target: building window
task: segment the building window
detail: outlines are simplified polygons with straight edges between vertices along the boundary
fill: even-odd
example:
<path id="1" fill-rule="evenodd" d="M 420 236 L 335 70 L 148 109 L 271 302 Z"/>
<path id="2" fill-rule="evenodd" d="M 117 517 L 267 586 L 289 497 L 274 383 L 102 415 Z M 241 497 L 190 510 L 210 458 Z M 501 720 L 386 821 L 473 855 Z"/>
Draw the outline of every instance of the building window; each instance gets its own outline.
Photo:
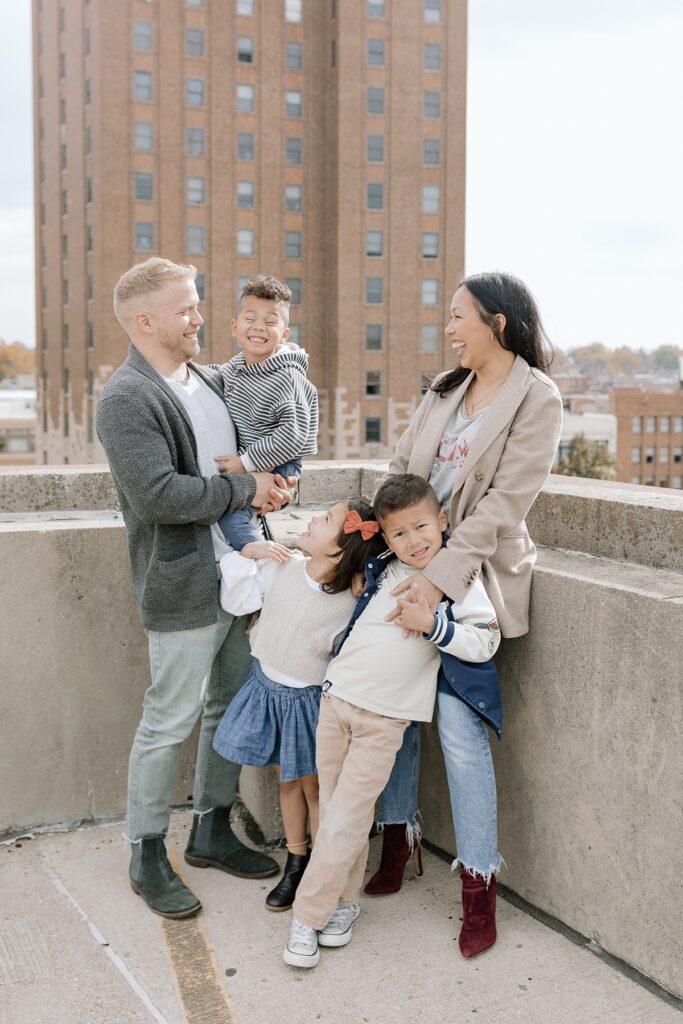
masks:
<path id="1" fill-rule="evenodd" d="M 238 133 L 237 138 L 237 158 L 241 161 L 253 161 L 254 157 L 254 136 L 250 133 Z"/>
<path id="2" fill-rule="evenodd" d="M 84 103 L 86 106 L 90 104 L 92 100 L 92 83 L 89 77 L 85 79 L 84 88 Z"/>
<path id="3" fill-rule="evenodd" d="M 134 71 L 134 99 L 137 101 L 151 101 L 153 98 L 153 80 L 151 72 Z"/>
<path id="4" fill-rule="evenodd" d="M 302 20 L 302 0 L 285 0 L 285 21 L 289 23 L 300 23 Z"/>
<path id="5" fill-rule="evenodd" d="M 189 77 L 186 80 L 186 105 L 190 106 L 199 107 L 203 106 L 205 101 L 205 83 L 203 78 Z"/>
<path id="6" fill-rule="evenodd" d="M 336 40 L 333 39 L 331 42 L 331 65 L 333 68 L 336 67 Z"/>
<path id="7" fill-rule="evenodd" d="M 369 135 L 367 138 L 367 161 L 370 162 L 380 163 L 384 161 L 384 135 Z"/>
<path id="8" fill-rule="evenodd" d="M 669 484 L 668 476 L 664 476 L 666 477 L 661 477 L 659 480 L 659 486 L 661 487 L 668 488 Z"/>
<path id="9" fill-rule="evenodd" d="M 302 189 L 300 185 L 285 185 L 285 210 L 292 212 L 297 212 L 302 210 Z"/>
<path id="10" fill-rule="evenodd" d="M 70 384 L 70 380 L 69 369 L 65 367 L 63 370 L 63 392 L 68 393 Z M 68 326 L 64 324 L 65 332 L 66 343 L 64 347 L 68 348 Z"/>
<path id="11" fill-rule="evenodd" d="M 69 301 L 69 284 L 68 279 L 64 278 L 62 284 L 62 297 L 63 305 L 68 307 Z"/>
<path id="12" fill-rule="evenodd" d="M 93 201 L 93 188 L 92 177 L 88 176 L 86 179 L 86 203 L 90 205 Z"/>
<path id="13" fill-rule="evenodd" d="M 66 76 L 65 54 L 61 53 L 59 55 L 59 78 L 63 80 Z"/>
<path id="14" fill-rule="evenodd" d="M 669 449 L 668 445 L 663 445 L 659 447 L 659 464 L 668 464 L 669 460 Z"/>
<path id="15" fill-rule="evenodd" d="M 66 323 L 64 323 L 62 332 L 63 336 L 63 348 L 65 351 L 69 349 L 69 325 Z M 64 390 L 67 391 L 68 389 L 68 371 L 66 368 L 64 371 Z"/>
<path id="16" fill-rule="evenodd" d="M 198 273 L 195 279 L 195 284 L 199 300 L 204 302 L 205 296 L 205 277 L 204 273 Z"/>
<path id="17" fill-rule="evenodd" d="M 632 433 L 638 434 L 642 432 L 642 417 L 638 416 L 634 416 L 632 419 Z"/>
<path id="18" fill-rule="evenodd" d="M 439 252 L 438 233 L 422 233 L 422 257 L 428 259 L 434 259 L 438 258 Z"/>
<path id="19" fill-rule="evenodd" d="M 151 51 L 153 47 L 153 28 L 150 22 L 136 20 L 133 24 L 133 49 L 140 51 Z"/>
<path id="20" fill-rule="evenodd" d="M 683 416 L 673 416 L 673 433 L 683 433 Z"/>
<path id="21" fill-rule="evenodd" d="M 368 304 L 381 304 L 383 301 L 383 277 L 365 277 L 365 302 Z"/>
<path id="22" fill-rule="evenodd" d="M 640 446 L 633 446 L 631 449 L 631 463 L 639 465 L 641 461 L 641 457 L 642 453 Z"/>
<path id="23" fill-rule="evenodd" d="M 383 256 L 383 231 L 371 230 L 366 232 L 366 256 L 373 257 L 379 257 Z"/>
<path id="24" fill-rule="evenodd" d="M 187 253 L 200 255 L 205 253 L 205 229 L 203 225 L 187 225 Z"/>
<path id="25" fill-rule="evenodd" d="M 186 28 L 186 56 L 191 57 L 200 58 L 204 56 L 204 34 L 203 30 L 196 28 Z"/>
<path id="26" fill-rule="evenodd" d="M 385 17 L 385 0 L 367 0 L 367 16 L 370 18 L 380 19 Z"/>
<path id="27" fill-rule="evenodd" d="M 367 208 L 380 210 L 384 209 L 384 202 L 383 198 L 384 192 L 384 187 L 382 183 L 367 183 Z"/>
<path id="28" fill-rule="evenodd" d="M 368 65 L 380 66 L 383 67 L 385 63 L 385 44 L 384 39 L 378 38 L 372 38 L 368 40 L 368 50 L 367 57 Z"/>
<path id="29" fill-rule="evenodd" d="M 68 214 L 68 193 L 66 190 L 62 190 L 61 197 L 61 211 L 64 216 Z"/>
<path id="30" fill-rule="evenodd" d="M 254 183 L 250 181 L 237 181 L 237 207 L 243 209 L 254 209 Z"/>
<path id="31" fill-rule="evenodd" d="M 421 302 L 423 306 L 436 306 L 438 303 L 438 280 L 434 279 L 423 279 L 421 283 Z"/>
<path id="32" fill-rule="evenodd" d="M 293 165 L 297 165 L 301 164 L 302 158 L 302 140 L 299 138 L 287 137 L 285 140 L 285 159 L 287 164 Z"/>
<path id="33" fill-rule="evenodd" d="M 241 113 L 252 113 L 254 110 L 254 97 L 255 91 L 253 85 L 241 84 L 237 84 L 236 89 L 237 111 Z"/>
<path id="34" fill-rule="evenodd" d="M 84 55 L 88 56 L 91 51 L 91 38 L 90 29 L 86 27 L 84 30 L 84 37 L 83 35 L 84 43 Z"/>
<path id="35" fill-rule="evenodd" d="M 138 250 L 151 251 L 154 246 L 154 239 L 153 224 L 150 222 L 136 222 L 135 229 L 135 248 Z"/>
<path id="36" fill-rule="evenodd" d="M 440 351 L 439 326 L 429 324 L 430 325 L 421 325 L 420 332 L 420 351 L 424 353 L 437 353 Z"/>
<path id="37" fill-rule="evenodd" d="M 302 44 L 294 42 L 287 42 L 285 48 L 285 65 L 287 69 L 294 70 L 298 70 L 302 68 Z"/>
<path id="38" fill-rule="evenodd" d="M 441 48 L 439 44 L 427 43 L 424 47 L 424 70 L 440 70 L 441 66 Z"/>
<path id="39" fill-rule="evenodd" d="M 59 102 L 59 116 L 60 124 L 64 125 L 66 122 L 66 101 L 63 97 Z"/>
<path id="40" fill-rule="evenodd" d="M 365 329 L 365 351 L 381 351 L 382 347 L 382 324 L 366 324 Z"/>
<path id="41" fill-rule="evenodd" d="M 237 62 L 250 64 L 253 63 L 254 53 L 254 44 L 253 37 L 249 36 L 239 35 L 237 38 Z"/>
<path id="42" fill-rule="evenodd" d="M 440 139 L 426 138 L 423 141 L 423 163 L 426 165 L 439 165 L 440 161 Z"/>
<path id="43" fill-rule="evenodd" d="M 285 233 L 285 259 L 297 259 L 301 258 L 301 232 L 289 231 Z"/>
<path id="44" fill-rule="evenodd" d="M 203 7 L 204 0 L 186 0 L 187 7 L 192 7 L 199 8 Z"/>
<path id="45" fill-rule="evenodd" d="M 288 90 L 285 95 L 285 112 L 288 117 L 301 117 L 302 111 L 302 103 L 301 92 L 292 90 Z"/>
<path id="46" fill-rule="evenodd" d="M 655 462 L 655 446 L 648 446 L 646 449 L 646 460 L 645 458 L 646 463 L 650 464 Z"/>
<path id="47" fill-rule="evenodd" d="M 153 173 L 135 172 L 135 199 L 139 201 L 153 201 Z"/>
<path id="48" fill-rule="evenodd" d="M 205 201 L 205 182 L 203 177 L 199 176 L 188 176 L 186 179 L 186 202 L 191 205 L 202 205 Z"/>
<path id="49" fill-rule="evenodd" d="M 47 288 L 43 285 L 41 289 L 41 306 L 44 311 L 47 307 Z"/>
<path id="50" fill-rule="evenodd" d="M 298 346 L 302 345 L 301 344 L 301 326 L 297 324 L 289 324 L 289 331 L 290 331 L 287 341 L 293 343 Z"/>
<path id="51" fill-rule="evenodd" d="M 254 231 L 250 229 L 238 229 L 236 233 L 237 245 L 237 254 L 241 256 L 254 256 Z"/>
<path id="52" fill-rule="evenodd" d="M 301 278 L 293 278 L 287 277 L 285 279 L 285 283 L 290 289 L 292 293 L 292 299 L 291 301 L 292 305 L 299 305 L 301 302 Z"/>
<path id="53" fill-rule="evenodd" d="M 366 397 L 379 397 L 381 394 L 381 373 L 378 371 L 367 371 L 365 379 L 365 393 Z"/>
<path id="54" fill-rule="evenodd" d="M 659 423 L 659 430 L 660 434 L 664 434 L 669 433 L 670 429 L 670 416 L 660 416 Z"/>
<path id="55" fill-rule="evenodd" d="M 679 446 L 675 446 L 673 449 L 673 460 L 675 464 L 680 464 L 683 460 L 683 448 Z"/>
<path id="56" fill-rule="evenodd" d="M 254 15 L 254 0 L 237 0 L 236 7 L 236 12 L 238 16 L 244 16 L 249 17 Z"/>
<path id="57" fill-rule="evenodd" d="M 62 260 L 64 261 L 68 260 L 68 237 L 65 233 L 62 236 Z"/>
<path id="58" fill-rule="evenodd" d="M 423 397 L 430 389 L 435 376 L 434 372 L 426 371 L 422 371 L 420 375 L 420 392 Z"/>
<path id="59" fill-rule="evenodd" d="M 676 475 L 672 477 L 671 483 L 671 487 L 677 489 L 681 489 L 683 485 L 683 477 L 679 475 Z"/>
<path id="60" fill-rule="evenodd" d="M 86 224 L 86 250 L 88 253 L 93 252 L 94 248 L 94 233 L 92 224 Z"/>
<path id="61" fill-rule="evenodd" d="M 435 91 L 425 91 L 423 94 L 423 111 L 425 117 L 434 118 L 438 118 L 440 115 L 440 93 Z"/>
<path id="62" fill-rule="evenodd" d="M 88 126 L 87 125 L 85 133 L 85 149 L 86 155 L 90 155 L 92 152 L 92 127 Z"/>
<path id="63" fill-rule="evenodd" d="M 384 114 L 384 89 L 380 87 L 369 87 L 367 90 L 367 114 L 381 115 Z"/>
<path id="64" fill-rule="evenodd" d="M 377 417 L 369 417 L 365 419 L 365 443 L 381 443 L 381 418 Z"/>
<path id="65" fill-rule="evenodd" d="M 656 433 L 656 416 L 647 416 L 646 419 L 646 433 Z"/>
<path id="66" fill-rule="evenodd" d="M 86 277 L 86 301 L 90 302 L 93 301 L 94 293 L 94 284 L 93 277 L 92 273 L 88 273 Z"/>
<path id="67" fill-rule="evenodd" d="M 422 213 L 439 213 L 439 186 L 422 186 Z"/>
<path id="68" fill-rule="evenodd" d="M 205 132 L 203 128 L 193 127 L 188 127 L 186 131 L 186 149 L 187 155 L 203 157 L 205 153 Z"/>
<path id="69" fill-rule="evenodd" d="M 148 122 L 136 122 L 134 125 L 134 150 L 140 152 L 150 152 L 153 148 L 153 125 Z"/>
<path id="70" fill-rule="evenodd" d="M 441 19 L 441 0 L 424 0 L 424 20 L 428 23 L 440 23 Z"/>
<path id="71" fill-rule="evenodd" d="M 94 327 L 92 321 L 87 321 L 86 326 L 86 331 L 87 349 L 94 349 Z"/>
<path id="72" fill-rule="evenodd" d="M 61 163 L 61 170 L 66 170 L 68 163 L 67 147 L 66 144 L 62 144 L 60 148 L 61 154 L 60 165 Z"/>

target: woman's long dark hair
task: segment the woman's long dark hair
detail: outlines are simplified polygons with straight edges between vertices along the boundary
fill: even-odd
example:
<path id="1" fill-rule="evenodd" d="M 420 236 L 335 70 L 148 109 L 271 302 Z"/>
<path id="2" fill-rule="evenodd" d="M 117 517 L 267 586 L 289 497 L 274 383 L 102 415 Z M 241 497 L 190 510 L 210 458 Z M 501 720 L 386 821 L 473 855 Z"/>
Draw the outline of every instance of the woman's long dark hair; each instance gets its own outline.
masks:
<path id="1" fill-rule="evenodd" d="M 386 543 L 380 529 L 365 542 L 360 531 L 345 534 L 342 527 L 337 539 L 340 555 L 331 576 L 322 586 L 324 593 L 337 594 L 350 589 L 354 576 L 363 572 L 368 559 L 376 557 L 386 549 Z M 348 503 L 348 510 L 357 512 L 362 520 L 377 522 L 373 507 L 361 499 L 350 499 Z"/>
<path id="2" fill-rule="evenodd" d="M 553 357 L 553 350 L 543 327 L 536 301 L 524 282 L 510 274 L 492 272 L 468 276 L 460 282 L 460 287 L 465 287 L 472 297 L 482 319 L 490 328 L 495 338 L 504 349 L 522 357 L 530 366 L 547 372 Z M 443 396 L 456 388 L 472 372 L 467 368 L 459 366 L 438 377 L 432 386 L 432 390 Z M 506 321 L 505 327 L 501 330 L 496 314 L 504 314 Z"/>

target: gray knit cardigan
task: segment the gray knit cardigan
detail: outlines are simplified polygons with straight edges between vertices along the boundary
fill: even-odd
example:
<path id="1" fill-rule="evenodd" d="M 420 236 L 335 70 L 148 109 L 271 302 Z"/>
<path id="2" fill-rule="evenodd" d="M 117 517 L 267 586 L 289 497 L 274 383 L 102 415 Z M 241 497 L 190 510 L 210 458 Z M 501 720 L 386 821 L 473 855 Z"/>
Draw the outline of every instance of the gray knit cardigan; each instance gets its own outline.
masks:
<path id="1" fill-rule="evenodd" d="M 225 513 L 249 506 L 256 490 L 252 475 L 201 476 L 198 468 L 196 442 L 189 418 L 180 400 L 131 343 L 127 360 L 117 369 L 104 387 L 97 409 L 96 424 L 98 437 L 104 447 L 128 532 L 128 546 L 135 593 L 139 606 L 142 625 L 148 630 L 165 631 L 193 629 L 217 622 L 218 592 L 215 557 L 210 527 Z M 188 367 L 223 399 L 220 377 L 216 370 L 190 363 Z"/>

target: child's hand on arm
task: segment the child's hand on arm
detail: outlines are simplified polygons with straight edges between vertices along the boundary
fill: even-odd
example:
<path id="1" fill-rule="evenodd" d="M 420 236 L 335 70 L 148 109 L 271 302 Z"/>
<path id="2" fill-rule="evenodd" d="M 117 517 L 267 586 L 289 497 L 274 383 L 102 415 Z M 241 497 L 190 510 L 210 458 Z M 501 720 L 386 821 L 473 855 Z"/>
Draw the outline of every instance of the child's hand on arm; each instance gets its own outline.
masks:
<path id="1" fill-rule="evenodd" d="M 279 563 L 283 563 L 289 560 L 293 554 L 292 550 L 276 542 L 263 540 L 250 543 L 244 546 L 240 553 L 242 556 L 253 560 L 261 560 L 270 558 Z"/>
<path id="2" fill-rule="evenodd" d="M 245 474 L 246 470 L 240 458 L 236 456 L 221 455 L 214 457 L 214 460 L 219 463 L 219 471 L 224 474 L 228 473 Z"/>
<path id="3" fill-rule="evenodd" d="M 430 633 L 434 625 L 434 614 L 427 599 L 414 581 L 410 587 L 407 597 L 399 598 L 398 603 L 399 614 L 392 620 L 404 630 L 404 636 L 419 633 Z"/>

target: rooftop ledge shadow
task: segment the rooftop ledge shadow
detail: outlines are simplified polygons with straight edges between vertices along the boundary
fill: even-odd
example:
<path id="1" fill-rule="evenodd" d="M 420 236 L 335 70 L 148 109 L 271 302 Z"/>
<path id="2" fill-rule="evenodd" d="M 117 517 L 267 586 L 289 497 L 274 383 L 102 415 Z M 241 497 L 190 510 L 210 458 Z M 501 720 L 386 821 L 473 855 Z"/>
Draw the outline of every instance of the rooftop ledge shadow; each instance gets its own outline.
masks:
<path id="1" fill-rule="evenodd" d="M 492 742 L 499 789 L 500 849 L 507 863 L 500 880 L 526 901 L 585 936 L 677 996 L 683 996 L 681 941 L 675 902 L 683 872 L 681 723 L 683 719 L 683 498 L 679 492 L 552 476 L 528 515 L 529 529 L 540 550 L 532 588 L 531 629 L 526 637 L 504 643 L 497 658 L 506 703 L 503 743 Z M 0 469 L 0 534 L 3 672 L 0 771 L 6 780 L 0 805 L 0 834 L 11 835 L 37 826 L 106 818 L 124 810 L 128 754 L 148 677 L 146 638 L 138 623 L 129 574 L 124 529 L 107 467 Z M 271 517 L 275 535 L 291 541 L 315 509 L 342 498 L 371 495 L 385 464 L 366 462 L 307 462 L 297 504 Z M 443 760 L 433 724 L 424 730 L 421 804 L 426 838 L 443 851 L 455 852 Z M 241 793 L 267 839 L 281 835 L 274 784 L 268 770 L 244 769 Z M 184 805 L 191 789 L 194 739 L 184 748 L 174 800 Z"/>

